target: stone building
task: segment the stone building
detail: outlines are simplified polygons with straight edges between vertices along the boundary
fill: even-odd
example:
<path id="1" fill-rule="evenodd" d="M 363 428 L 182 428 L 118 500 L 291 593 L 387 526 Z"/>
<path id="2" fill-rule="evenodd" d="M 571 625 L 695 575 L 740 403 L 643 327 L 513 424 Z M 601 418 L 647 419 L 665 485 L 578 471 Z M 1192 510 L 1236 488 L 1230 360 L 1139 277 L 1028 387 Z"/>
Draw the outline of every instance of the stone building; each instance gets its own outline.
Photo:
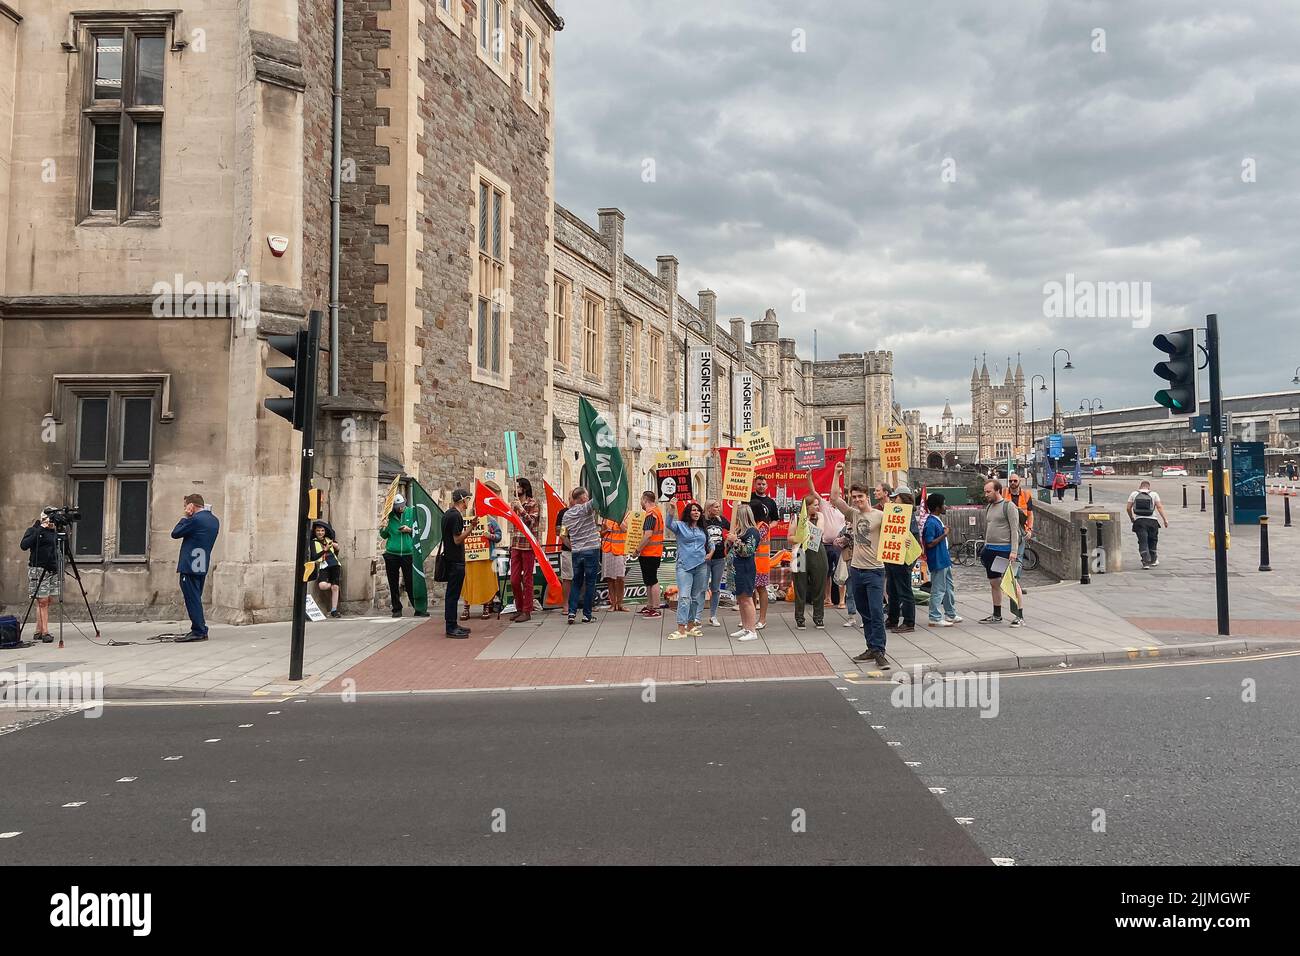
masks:
<path id="1" fill-rule="evenodd" d="M 568 210 L 557 206 L 552 304 L 553 448 L 547 476 L 557 488 L 570 489 L 581 480 L 582 453 L 577 424 L 578 397 L 586 397 L 616 431 L 630 471 L 644 489 L 652 486 L 655 451 L 690 446 L 690 421 L 698 419 L 698 403 L 688 402 L 686 385 L 691 349 L 712 349 L 712 410 L 693 453 L 697 496 L 717 496 L 722 485 L 715 448 L 734 445 L 743 429 L 736 402 L 743 376 L 750 375 L 754 426 L 770 425 L 777 447 L 792 447 L 796 436 L 823 433 L 828 447 L 852 447 L 850 466 L 855 476 L 878 477 L 876 431 L 894 420 L 891 352 L 847 353 L 835 360 L 815 363 L 798 356 L 794 339 L 782 336 L 774 309 L 751 323 L 748 337 L 744 317 L 730 318 L 725 329 L 717 322 L 717 293 L 706 288 L 692 304 L 678 292 L 678 259 L 660 255 L 653 273 L 624 254 L 625 216 L 616 208 L 600 209 L 596 228 Z"/>
<path id="2" fill-rule="evenodd" d="M 972 419 L 981 461 L 1004 460 L 1010 456 L 1025 456 L 1029 442 L 1024 405 L 1024 372 L 1018 360 L 1013 374 L 1009 357 L 1002 384 L 993 384 L 985 357 L 982 368 L 972 371 L 971 382 Z"/>
<path id="3" fill-rule="evenodd" d="M 207 595 L 215 619 L 246 621 L 284 613 L 291 595 L 298 452 L 296 434 L 261 404 L 279 389 L 265 377 L 268 334 L 297 330 L 307 310 L 327 307 L 329 255 L 329 134 L 332 4 L 326 0 L 191 0 L 181 10 L 135 0 L 7 0 L 0 4 L 0 407 L 0 442 L 10 463 L 0 478 L 0 602 L 25 604 L 25 559 L 17 540 L 45 504 L 77 503 L 85 515 L 69 539 L 93 603 L 139 615 L 178 615 L 177 544 L 169 538 L 187 493 L 201 493 L 223 522 Z M 372 434 L 375 418 L 356 410 L 348 449 L 326 434 L 316 450 L 323 476 L 377 467 Z M 368 584 L 359 578 L 345 596 L 363 598 Z M 339 488 L 332 505 L 346 512 L 349 491 Z M 323 416 L 350 412 L 337 402 Z"/>

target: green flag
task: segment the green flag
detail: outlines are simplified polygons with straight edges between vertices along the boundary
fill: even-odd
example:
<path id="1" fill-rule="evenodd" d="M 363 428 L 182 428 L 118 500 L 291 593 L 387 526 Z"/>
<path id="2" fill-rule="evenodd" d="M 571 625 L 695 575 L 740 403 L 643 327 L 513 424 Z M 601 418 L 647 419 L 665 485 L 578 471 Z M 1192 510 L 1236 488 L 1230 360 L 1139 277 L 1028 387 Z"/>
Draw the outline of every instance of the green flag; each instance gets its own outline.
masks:
<path id="1" fill-rule="evenodd" d="M 604 419 L 584 396 L 579 398 L 579 429 L 588 473 L 594 478 L 595 487 L 589 489 L 593 496 L 597 513 L 609 520 L 622 521 L 627 512 L 629 493 L 625 466 L 614 434 Z"/>
<path id="2" fill-rule="evenodd" d="M 412 601 L 416 611 L 428 613 L 428 594 L 424 566 L 426 558 L 441 542 L 443 511 L 415 479 L 411 478 L 409 482 L 410 508 L 416 513 L 412 523 L 413 559 Z"/>

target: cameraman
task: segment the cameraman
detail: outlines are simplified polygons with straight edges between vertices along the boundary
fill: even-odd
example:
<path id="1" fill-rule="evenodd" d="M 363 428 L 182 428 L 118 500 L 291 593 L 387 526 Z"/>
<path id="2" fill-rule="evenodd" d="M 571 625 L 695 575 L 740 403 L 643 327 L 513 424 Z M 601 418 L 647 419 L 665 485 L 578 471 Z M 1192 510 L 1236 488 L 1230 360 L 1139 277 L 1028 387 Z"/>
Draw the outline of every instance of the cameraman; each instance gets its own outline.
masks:
<path id="1" fill-rule="evenodd" d="M 37 619 L 35 640 L 47 643 L 54 641 L 49 629 L 49 605 L 61 592 L 61 578 L 59 571 L 58 537 L 54 524 L 49 515 L 56 510 L 47 506 L 34 524 L 25 531 L 21 541 L 21 549 L 30 552 L 28 573 L 29 585 L 29 597 L 34 597 L 37 609 Z"/>

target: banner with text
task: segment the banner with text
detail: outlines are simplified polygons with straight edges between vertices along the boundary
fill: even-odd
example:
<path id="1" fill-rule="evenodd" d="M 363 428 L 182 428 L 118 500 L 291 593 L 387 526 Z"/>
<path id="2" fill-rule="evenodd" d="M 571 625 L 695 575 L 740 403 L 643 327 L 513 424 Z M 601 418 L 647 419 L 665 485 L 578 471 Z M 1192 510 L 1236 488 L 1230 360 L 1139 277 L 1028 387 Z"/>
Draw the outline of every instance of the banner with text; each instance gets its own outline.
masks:
<path id="1" fill-rule="evenodd" d="M 767 468 L 758 470 L 768 481 L 768 496 L 774 499 L 782 516 L 781 522 L 772 529 L 773 537 L 784 537 L 788 532 L 787 523 L 800 509 L 803 497 L 808 491 L 807 470 L 795 467 L 795 450 L 776 448 L 775 462 Z M 826 462 L 822 468 L 813 470 L 813 480 L 816 492 L 823 497 L 828 496 L 834 475 L 835 464 L 847 461 L 848 448 L 826 449 Z M 719 448 L 720 462 L 724 476 L 731 458 L 744 453 L 738 448 Z M 724 515 L 730 520 L 732 511 L 731 502 L 738 499 L 726 500 L 724 495 Z M 840 494 L 846 493 L 841 484 Z M 746 494 L 744 500 L 751 496 Z"/>
<path id="2" fill-rule="evenodd" d="M 714 414 L 713 351 L 711 347 L 691 347 L 688 352 L 687 408 L 689 415 L 689 449 L 696 454 L 706 454 L 710 446 L 710 437 Z"/>
<path id="3" fill-rule="evenodd" d="M 749 373 L 741 373 L 733 376 L 733 385 L 732 394 L 733 402 L 732 433 L 738 435 L 752 429 L 756 422 L 754 376 Z"/>

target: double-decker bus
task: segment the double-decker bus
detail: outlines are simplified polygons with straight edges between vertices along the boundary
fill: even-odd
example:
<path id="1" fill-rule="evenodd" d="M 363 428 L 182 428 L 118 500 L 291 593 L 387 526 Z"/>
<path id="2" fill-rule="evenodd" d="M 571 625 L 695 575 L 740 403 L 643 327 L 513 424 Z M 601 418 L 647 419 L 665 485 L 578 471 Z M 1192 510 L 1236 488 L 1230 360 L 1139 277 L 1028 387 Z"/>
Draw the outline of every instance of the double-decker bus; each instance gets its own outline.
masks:
<path id="1" fill-rule="evenodd" d="M 1080 486 L 1082 475 L 1078 441 L 1075 435 L 1060 435 L 1060 454 L 1056 457 L 1051 457 L 1052 445 L 1048 435 L 1035 441 L 1036 487 L 1048 489 L 1052 488 L 1057 472 L 1064 472 L 1068 487 Z"/>

